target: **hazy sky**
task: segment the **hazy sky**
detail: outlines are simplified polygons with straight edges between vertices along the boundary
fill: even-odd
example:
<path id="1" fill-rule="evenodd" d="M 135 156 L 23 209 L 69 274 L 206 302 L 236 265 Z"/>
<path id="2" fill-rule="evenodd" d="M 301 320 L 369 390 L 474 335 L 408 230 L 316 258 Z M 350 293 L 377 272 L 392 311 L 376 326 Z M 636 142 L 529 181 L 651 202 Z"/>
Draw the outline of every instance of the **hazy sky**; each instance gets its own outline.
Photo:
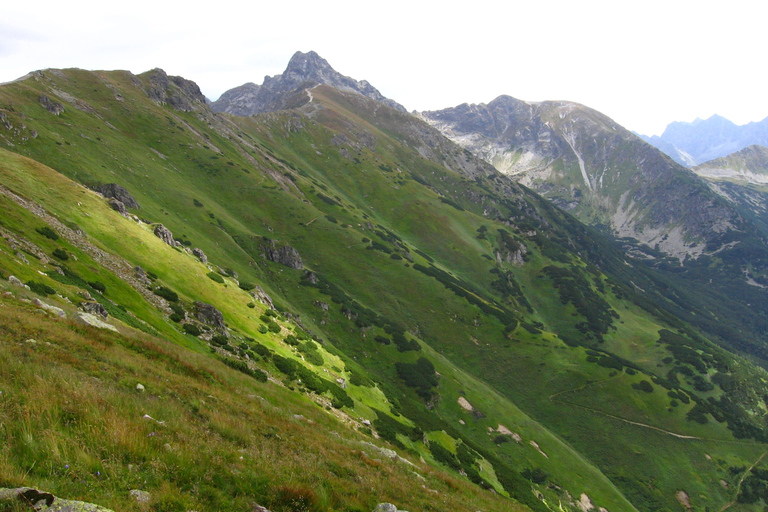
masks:
<path id="1" fill-rule="evenodd" d="M 383 2 L 340 1 L 238 2 L 223 0 L 202 4 L 141 0 L 127 2 L 41 1 L 4 3 L 0 8 L 0 82 L 10 81 L 34 70 L 46 68 L 125 69 L 138 73 L 157 67 L 195 81 L 209 98 L 215 99 L 227 89 L 249 82 L 261 83 L 265 75 L 281 74 L 293 52 L 314 50 L 345 76 L 368 80 L 384 94 L 412 110 L 433 110 L 468 103 L 487 103 L 502 93 L 527 101 L 570 100 L 595 108 L 628 128 L 646 134 L 659 134 L 670 121 L 690 121 L 717 113 L 739 124 L 768 118 L 765 25 L 768 3 L 763 0 L 649 0 L 634 2 L 585 0 L 512 2 L 477 0 L 466 2 L 391 0 Z"/>

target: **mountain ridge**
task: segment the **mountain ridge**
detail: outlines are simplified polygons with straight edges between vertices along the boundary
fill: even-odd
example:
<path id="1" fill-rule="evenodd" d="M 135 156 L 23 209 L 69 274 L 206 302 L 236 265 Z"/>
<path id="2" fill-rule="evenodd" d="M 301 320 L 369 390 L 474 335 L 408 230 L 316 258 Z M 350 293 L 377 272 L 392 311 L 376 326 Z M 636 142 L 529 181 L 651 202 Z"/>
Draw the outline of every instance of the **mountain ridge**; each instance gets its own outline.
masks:
<path id="1" fill-rule="evenodd" d="M 405 108 L 393 100 L 387 99 L 367 81 L 353 79 L 335 71 L 326 60 L 313 51 L 305 53 L 295 52 L 283 73 L 275 76 L 266 76 L 262 84 L 248 83 L 229 90 L 222 94 L 218 100 L 211 102 L 211 108 L 216 112 L 224 112 L 242 116 L 247 116 L 286 108 L 286 96 L 302 87 L 306 88 L 318 84 L 330 85 L 340 89 L 354 92 L 373 99 L 405 113 Z"/>

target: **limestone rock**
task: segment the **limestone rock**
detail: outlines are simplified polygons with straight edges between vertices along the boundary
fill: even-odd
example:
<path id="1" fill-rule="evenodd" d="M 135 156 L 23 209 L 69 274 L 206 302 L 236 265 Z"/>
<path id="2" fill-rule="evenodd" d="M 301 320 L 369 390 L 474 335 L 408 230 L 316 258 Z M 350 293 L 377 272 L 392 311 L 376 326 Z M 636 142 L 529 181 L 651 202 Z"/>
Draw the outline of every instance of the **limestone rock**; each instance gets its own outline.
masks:
<path id="1" fill-rule="evenodd" d="M 65 110 L 62 104 L 51 99 L 45 95 L 41 95 L 39 99 L 39 103 L 49 112 L 55 115 L 59 115 Z"/>
<path id="2" fill-rule="evenodd" d="M 12 275 L 8 277 L 8 281 L 10 284 L 24 288 L 28 290 L 31 289 L 20 280 L 16 277 Z"/>
<path id="3" fill-rule="evenodd" d="M 125 204 L 117 199 L 111 198 L 109 202 L 110 207 L 121 215 L 127 218 L 128 214 L 126 209 Z"/>
<path id="4" fill-rule="evenodd" d="M 0 488 L 0 507 L 5 502 L 19 502 L 39 512 L 113 512 L 101 506 L 80 501 L 67 500 L 59 498 L 50 493 L 27 487 L 13 489 L 5 488 Z"/>
<path id="5" fill-rule="evenodd" d="M 172 232 L 162 224 L 157 224 L 154 229 L 154 234 L 160 238 L 164 242 L 169 245 L 173 247 L 178 247 L 181 245 L 179 242 L 175 241 Z"/>
<path id="6" fill-rule="evenodd" d="M 201 322 L 212 327 L 213 327 L 221 332 L 226 333 L 226 327 L 223 315 L 220 311 L 213 306 L 203 302 L 197 301 L 194 303 L 195 309 L 195 317 Z"/>
<path id="7" fill-rule="evenodd" d="M 143 504 L 149 503 L 151 500 L 151 496 L 149 492 L 134 489 L 129 491 L 129 494 L 131 498 L 135 499 L 138 503 Z"/>
<path id="8" fill-rule="evenodd" d="M 102 329 L 112 330 L 110 331 L 118 332 L 117 328 L 112 325 L 107 323 L 103 321 L 98 317 L 92 314 L 83 312 L 77 312 L 74 317 L 77 322 L 86 325 Z"/>
<path id="9" fill-rule="evenodd" d="M 146 73 L 150 85 L 146 91 L 147 95 L 154 101 L 161 104 L 167 103 L 176 110 L 189 112 L 206 103 L 206 99 L 196 83 L 177 76 L 168 76 L 164 70 L 156 68 Z"/>
<path id="10" fill-rule="evenodd" d="M 193 248 L 192 250 L 192 254 L 200 260 L 203 264 L 207 264 L 208 263 L 208 259 L 206 255 L 202 250 L 202 249 L 197 248 Z"/>
<path id="11" fill-rule="evenodd" d="M 94 301 L 84 301 L 79 304 L 80 308 L 87 313 L 100 316 L 106 320 L 108 317 L 108 313 L 106 309 L 103 305 L 98 302 Z"/>
<path id="12" fill-rule="evenodd" d="M 66 313 L 60 308 L 51 305 L 44 302 L 38 298 L 34 298 L 32 302 L 36 306 L 56 316 L 63 318 L 66 316 Z"/>
<path id="13" fill-rule="evenodd" d="M 96 186 L 95 191 L 99 193 L 104 197 L 114 199 L 123 203 L 126 208 L 139 209 L 139 204 L 133 197 L 123 186 L 113 183 Z"/>
<path id="14" fill-rule="evenodd" d="M 271 261 L 279 263 L 294 269 L 303 269 L 303 262 L 299 253 L 296 249 L 285 243 L 279 243 L 272 239 L 264 238 L 261 245 L 262 250 L 265 258 Z"/>
<path id="15" fill-rule="evenodd" d="M 396 506 L 390 503 L 380 503 L 374 508 L 373 512 L 406 512 L 398 510 Z"/>
<path id="16" fill-rule="evenodd" d="M 274 309 L 274 305 L 271 298 L 261 287 L 257 285 L 254 290 L 250 292 L 254 299 L 259 300 L 263 304 L 268 305 L 272 309 Z"/>

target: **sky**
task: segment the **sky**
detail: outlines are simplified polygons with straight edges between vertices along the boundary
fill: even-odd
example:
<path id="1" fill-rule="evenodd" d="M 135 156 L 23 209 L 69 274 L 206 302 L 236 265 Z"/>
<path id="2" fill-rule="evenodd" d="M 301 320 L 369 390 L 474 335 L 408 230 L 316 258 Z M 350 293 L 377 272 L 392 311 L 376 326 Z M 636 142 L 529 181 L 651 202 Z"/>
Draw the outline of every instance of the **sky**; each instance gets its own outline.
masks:
<path id="1" fill-rule="evenodd" d="M 764 24 L 768 10 L 765 0 L 649 0 L 630 2 L 594 0 L 487 1 L 456 2 L 424 0 L 369 2 L 340 0 L 279 2 L 222 0 L 201 4 L 143 0 L 116 2 L 38 0 L 34 2 L 4 2 L 0 9 L 0 82 L 11 81 L 37 69 L 74 67 L 93 70 L 126 69 L 137 74 L 156 67 L 196 82 L 207 97 L 214 100 L 227 90 L 248 82 L 262 83 L 264 76 L 282 73 L 294 52 L 314 50 L 342 74 L 372 83 L 382 94 L 413 110 L 435 110 L 467 103 L 487 103 L 503 93 L 525 101 L 570 100 L 594 108 L 629 129 L 646 135 L 661 134 L 668 123 L 720 115 L 740 125 L 768 118 L 768 96 L 766 86 Z"/>

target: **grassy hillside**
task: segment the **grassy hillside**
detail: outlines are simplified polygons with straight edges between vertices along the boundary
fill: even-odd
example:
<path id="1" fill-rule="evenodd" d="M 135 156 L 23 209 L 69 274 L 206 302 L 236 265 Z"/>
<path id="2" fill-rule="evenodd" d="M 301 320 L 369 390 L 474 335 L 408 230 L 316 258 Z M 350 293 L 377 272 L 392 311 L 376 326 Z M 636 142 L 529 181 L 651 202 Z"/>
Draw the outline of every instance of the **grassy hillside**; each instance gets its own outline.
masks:
<path id="1" fill-rule="evenodd" d="M 45 321 L 44 334 L 70 329 L 73 346 L 109 346 L 109 355 L 68 357 L 56 371 L 116 380 L 114 392 L 94 388 L 84 403 L 61 376 L 31 386 L 21 377 L 47 374 L 25 366 L 25 350 L 52 350 L 23 326 L 33 307 L 17 298 L 35 294 L 7 285 L 16 298 L 8 297 L 3 344 L 14 364 L 3 370 L 2 385 L 19 392 L 62 388 L 56 398 L 74 405 L 81 429 L 103 433 L 105 417 L 82 405 L 94 400 L 125 414 L 136 428 L 148 425 L 127 413 L 141 409 L 173 430 L 173 436 L 233 475 L 219 495 L 191 482 L 208 479 L 190 459 L 173 463 L 174 441 L 133 449 L 154 476 L 135 480 L 116 464 L 96 471 L 111 475 L 101 488 L 56 474 L 56 464 L 79 456 L 87 468 L 104 459 L 135 465 L 110 441 L 95 445 L 70 433 L 65 421 L 34 413 L 33 431 L 51 432 L 56 446 L 79 446 L 89 457 L 71 452 L 51 463 L 50 444 L 39 444 L 29 453 L 16 417 L 32 410 L 26 398 L 8 412 L 12 442 L 1 452 L 10 485 L 34 485 L 122 509 L 128 498 L 118 492 L 145 478 L 150 489 L 181 510 L 241 509 L 252 499 L 274 510 L 291 510 L 280 489 L 297 486 L 314 496 L 310 510 L 365 510 L 384 500 L 415 510 L 446 510 L 462 495 L 466 509 L 499 510 L 522 503 L 535 510 L 577 509 L 580 501 L 611 510 L 677 510 L 684 491 L 693 510 L 719 509 L 738 497 L 743 510 L 762 507 L 760 471 L 750 471 L 765 450 L 765 372 L 714 345 L 663 307 L 675 289 L 649 290 L 656 282 L 579 223 L 462 151 L 413 118 L 360 97 L 321 87 L 297 95 L 294 110 L 241 119 L 215 115 L 172 80 L 161 91 L 166 104 L 149 99 L 162 73 L 45 71 L 0 89 L 2 119 L 0 161 L 0 273 L 52 287 L 45 300 L 72 312 L 86 291 L 105 307 L 122 335 L 102 334 L 61 321 Z M 349 447 L 361 442 L 388 443 L 421 464 L 415 471 L 433 480 L 421 481 L 405 463 L 382 461 L 364 447 L 365 459 Z M 111 182 L 125 187 L 141 206 L 123 217 L 92 189 Z M 211 427 L 192 404 L 214 395 L 223 427 Z M 386 492 L 388 476 L 369 489 L 370 468 L 405 475 Z M 222 312 L 227 331 L 200 316 L 201 301 Z M 220 442 L 260 458 L 241 466 Z M 158 222 L 171 230 L 178 246 L 166 245 L 153 233 Z M 264 442 L 284 439 L 287 431 L 295 441 L 276 455 Z M 317 469 L 332 448 L 335 471 Z M 257 284 L 273 300 L 274 309 L 252 293 Z M 272 418 L 252 395 L 263 397 L 281 419 Z M 134 368 L 163 363 L 167 367 L 136 374 Z M 304 450 L 312 454 L 308 466 L 294 465 Z M 446 503 L 429 502 L 432 488 Z M 207 265 L 190 252 L 202 248 Z M 139 380 L 150 393 L 135 392 Z"/>

